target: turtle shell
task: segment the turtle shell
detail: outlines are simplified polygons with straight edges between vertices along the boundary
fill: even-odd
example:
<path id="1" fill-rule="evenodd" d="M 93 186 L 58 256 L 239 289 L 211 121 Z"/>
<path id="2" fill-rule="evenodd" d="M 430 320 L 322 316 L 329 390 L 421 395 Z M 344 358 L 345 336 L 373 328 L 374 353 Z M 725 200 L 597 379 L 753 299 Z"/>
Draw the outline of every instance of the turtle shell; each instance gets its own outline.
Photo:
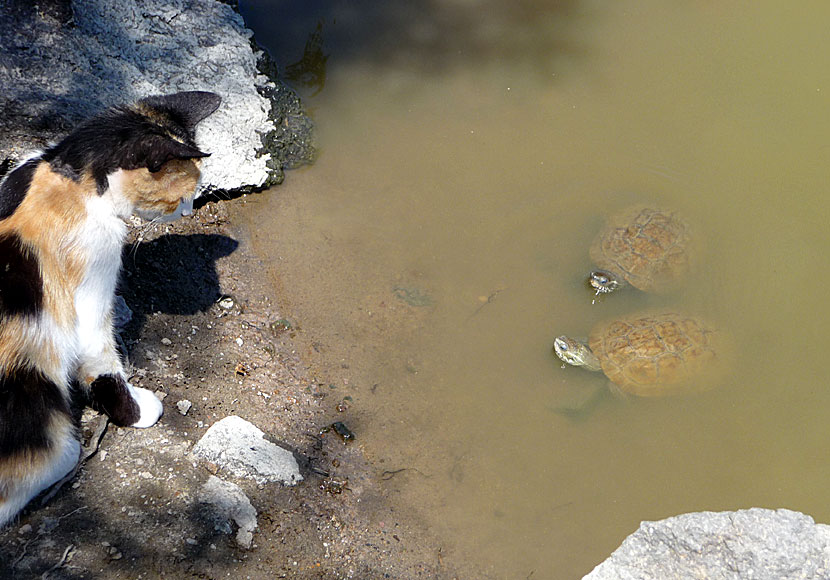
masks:
<path id="1" fill-rule="evenodd" d="M 664 396 L 686 391 L 703 390 L 712 384 L 712 373 L 719 365 L 716 344 L 717 333 L 702 321 L 676 313 L 663 313 L 619 319 L 599 325 L 592 330 L 588 344 L 599 360 L 603 371 L 614 385 L 624 392 L 639 396 Z"/>
<path id="2" fill-rule="evenodd" d="M 647 292 L 665 292 L 677 286 L 689 270 L 690 231 L 688 225 L 673 212 L 645 207 L 630 208 L 611 218 L 606 227 L 595 239 L 590 250 L 590 258 L 600 268 L 617 273 L 633 286 Z"/>

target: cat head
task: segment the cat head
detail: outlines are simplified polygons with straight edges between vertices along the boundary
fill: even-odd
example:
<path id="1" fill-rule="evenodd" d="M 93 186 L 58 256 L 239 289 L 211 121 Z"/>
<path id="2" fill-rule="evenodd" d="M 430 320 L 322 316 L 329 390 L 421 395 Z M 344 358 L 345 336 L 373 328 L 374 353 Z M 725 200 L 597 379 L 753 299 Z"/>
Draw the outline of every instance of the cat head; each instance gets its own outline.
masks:
<path id="1" fill-rule="evenodd" d="M 42 158 L 50 163 L 55 171 L 78 181 L 87 177 L 94 179 L 99 195 L 114 187 L 138 213 L 153 216 L 175 213 L 181 201 L 193 198 L 200 175 L 200 160 L 210 154 L 201 150 L 195 143 L 195 126 L 218 108 L 221 98 L 213 92 L 191 91 L 144 98 L 132 105 L 113 108 L 85 122 L 62 141 L 45 152 Z"/>

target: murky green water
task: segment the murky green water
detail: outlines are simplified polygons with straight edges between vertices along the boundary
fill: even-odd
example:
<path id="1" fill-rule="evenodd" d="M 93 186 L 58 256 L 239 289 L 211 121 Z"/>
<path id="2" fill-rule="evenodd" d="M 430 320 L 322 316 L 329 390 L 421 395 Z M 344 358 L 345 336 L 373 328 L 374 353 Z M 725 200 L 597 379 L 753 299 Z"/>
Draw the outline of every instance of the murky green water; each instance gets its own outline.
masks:
<path id="1" fill-rule="evenodd" d="M 591 570 L 643 521 L 691 511 L 784 506 L 830 522 L 826 490 L 830 467 L 828 283 L 830 139 L 830 5 L 825 2 L 573 2 L 456 0 L 448 2 L 245 2 L 244 11 L 262 41 L 284 65 L 300 60 L 306 37 L 321 21 L 327 70 L 307 75 L 306 101 L 318 126 L 322 153 L 316 165 L 291 173 L 284 186 L 250 201 L 244 217 L 308 343 L 307 360 L 355 402 L 348 416 L 379 473 L 406 468 L 382 482 L 391 497 L 409 507 L 443 538 L 448 556 L 476 561 L 498 578 L 576 578 Z M 549 352 L 554 336 L 564 332 L 584 335 L 599 320 L 666 304 L 706 316 L 730 331 L 736 347 L 731 376 L 718 388 L 705 394 L 663 400 L 604 401 L 588 419 L 573 422 L 554 409 L 604 381 L 600 376 L 561 365 Z M 682 291 L 662 298 L 629 291 L 594 304 L 584 282 L 590 242 L 609 213 L 639 201 L 681 210 L 703 241 L 697 271 Z"/>

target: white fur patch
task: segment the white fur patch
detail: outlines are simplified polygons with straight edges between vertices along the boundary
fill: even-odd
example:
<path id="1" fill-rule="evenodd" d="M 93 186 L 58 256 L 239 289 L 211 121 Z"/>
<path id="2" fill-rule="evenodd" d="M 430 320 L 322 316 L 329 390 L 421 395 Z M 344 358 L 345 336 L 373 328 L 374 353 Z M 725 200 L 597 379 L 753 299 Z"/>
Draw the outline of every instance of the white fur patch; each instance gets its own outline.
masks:
<path id="1" fill-rule="evenodd" d="M 126 225 L 120 217 L 116 199 L 110 191 L 103 195 L 90 198 L 86 204 L 87 218 L 76 237 L 77 247 L 86 256 L 87 268 L 83 280 L 75 292 L 74 301 L 77 315 L 76 332 L 80 363 L 84 368 L 84 372 L 93 376 L 121 371 L 121 364 L 114 347 L 111 324 L 111 308 L 121 264 L 122 245 L 126 235 Z"/>
<path id="2" fill-rule="evenodd" d="M 140 419 L 132 426 L 138 428 L 146 428 L 155 424 L 161 416 L 163 412 L 163 406 L 160 400 L 149 390 L 142 388 L 133 386 L 127 383 L 127 387 L 131 396 L 138 405 L 140 409 Z"/>

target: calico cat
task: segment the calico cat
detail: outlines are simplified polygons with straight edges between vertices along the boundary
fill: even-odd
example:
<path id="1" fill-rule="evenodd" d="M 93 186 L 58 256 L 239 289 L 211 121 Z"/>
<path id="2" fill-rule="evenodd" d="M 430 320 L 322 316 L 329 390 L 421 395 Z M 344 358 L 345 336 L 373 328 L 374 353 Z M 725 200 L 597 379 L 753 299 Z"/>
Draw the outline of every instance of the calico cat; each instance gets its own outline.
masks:
<path id="1" fill-rule="evenodd" d="M 200 175 L 200 159 L 208 155 L 195 146 L 194 126 L 217 109 L 221 99 L 214 93 L 194 91 L 145 98 L 130 106 L 115 107 L 84 123 L 64 139 L 20 164 L 0 184 L 0 527 L 9 522 L 32 498 L 71 471 L 79 459 L 80 444 L 70 408 L 71 389 L 77 385 L 115 424 L 142 428 L 152 426 L 162 414 L 162 404 L 150 391 L 129 385 L 115 347 L 112 320 L 112 307 L 127 227 L 124 220 L 134 212 L 148 218 L 174 214 L 192 200 Z"/>

